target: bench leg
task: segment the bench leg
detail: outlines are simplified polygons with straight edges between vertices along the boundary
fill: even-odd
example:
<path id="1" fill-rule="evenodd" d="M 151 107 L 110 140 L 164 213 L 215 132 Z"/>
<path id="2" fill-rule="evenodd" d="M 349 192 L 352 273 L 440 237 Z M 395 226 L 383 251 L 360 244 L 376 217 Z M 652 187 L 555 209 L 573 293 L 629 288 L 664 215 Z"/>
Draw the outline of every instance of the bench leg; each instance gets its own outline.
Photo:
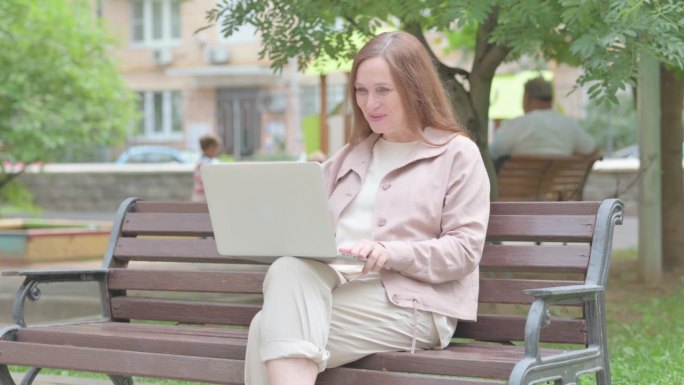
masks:
<path id="1" fill-rule="evenodd" d="M 27 372 L 23 377 L 20 385 L 31 385 L 42 368 L 30 368 Z"/>
<path id="2" fill-rule="evenodd" d="M 0 385 L 16 385 L 6 365 L 0 365 Z"/>
<path id="3" fill-rule="evenodd" d="M 114 385 L 134 385 L 134 383 L 132 377 L 128 376 L 115 375 L 107 374 L 110 378 Z"/>
<path id="4" fill-rule="evenodd" d="M 609 370 L 601 370 L 597 372 L 596 373 L 596 384 L 599 385 L 611 385 L 611 378 Z"/>

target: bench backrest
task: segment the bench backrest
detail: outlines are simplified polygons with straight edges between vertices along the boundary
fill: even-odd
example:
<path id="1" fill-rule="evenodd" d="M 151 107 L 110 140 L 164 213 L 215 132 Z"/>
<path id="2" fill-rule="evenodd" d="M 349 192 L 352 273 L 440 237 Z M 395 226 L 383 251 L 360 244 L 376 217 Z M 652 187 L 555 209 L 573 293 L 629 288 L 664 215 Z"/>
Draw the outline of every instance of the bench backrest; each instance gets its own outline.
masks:
<path id="1" fill-rule="evenodd" d="M 121 205 L 104 266 L 111 269 L 107 280 L 111 318 L 117 320 L 142 320 L 167 321 L 192 324 L 247 325 L 260 307 L 260 295 L 266 266 L 257 266 L 218 254 L 212 235 L 212 229 L 206 205 L 186 202 L 148 202 L 129 199 Z M 487 245 L 481 263 L 482 276 L 480 292 L 481 314 L 477 322 L 462 322 L 457 329 L 456 337 L 498 341 L 518 341 L 523 339 L 525 317 L 520 305 L 526 310 L 531 301 L 521 290 L 526 289 L 582 283 L 588 280 L 601 285 L 605 284 L 612 234 L 596 236 L 616 217 L 616 201 L 607 201 L 602 204 L 597 202 L 511 203 L 492 203 Z M 559 319 L 542 333 L 542 341 L 585 344 L 587 336 L 583 310 L 575 305 L 558 313 Z M 535 245 L 535 242 L 568 243 Z"/>
<path id="2" fill-rule="evenodd" d="M 581 201 L 585 184 L 593 165 L 599 158 L 595 156 L 549 156 L 527 155 L 514 155 L 497 160 L 498 194 L 499 201 Z"/>

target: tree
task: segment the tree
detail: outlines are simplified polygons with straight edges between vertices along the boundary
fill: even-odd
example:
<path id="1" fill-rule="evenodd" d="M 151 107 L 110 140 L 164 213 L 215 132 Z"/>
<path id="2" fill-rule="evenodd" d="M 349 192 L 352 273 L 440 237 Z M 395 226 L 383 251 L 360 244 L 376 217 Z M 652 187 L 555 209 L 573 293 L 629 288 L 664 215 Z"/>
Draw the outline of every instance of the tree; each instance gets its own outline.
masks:
<path id="1" fill-rule="evenodd" d="M 684 2 L 676 0 L 479 0 L 368 1 L 346 0 L 224 0 L 217 8 L 209 11 L 207 17 L 210 23 L 222 19 L 222 32 L 228 36 L 244 24 L 253 24 L 261 35 L 263 43 L 260 55 L 271 60 L 273 68 L 281 70 L 290 58 L 296 58 L 300 68 L 305 68 L 313 59 L 325 56 L 333 58 L 350 59 L 358 48 L 351 44 L 359 34 L 369 36 L 384 23 L 392 24 L 417 36 L 429 50 L 438 67 L 441 78 L 451 96 L 455 112 L 470 131 L 474 133 L 489 171 L 492 186 L 496 186 L 492 162 L 486 150 L 488 139 L 487 128 L 491 84 L 496 70 L 502 62 L 515 60 L 524 55 L 583 66 L 584 71 L 577 85 L 590 84 L 589 95 L 600 103 L 616 103 L 616 91 L 636 85 L 639 52 L 649 52 L 665 64 L 678 69 L 684 68 Z M 441 62 L 426 39 L 424 32 L 430 30 L 449 31 L 474 29 L 474 57 L 470 69 L 454 68 Z"/>
<path id="2" fill-rule="evenodd" d="M 67 148 L 85 151 L 96 145 L 121 143 L 125 138 L 129 125 L 136 116 L 134 97 L 116 71 L 109 48 L 113 42 L 95 17 L 89 0 L 55 0 L 43 2 L 32 0 L 1 0 L 0 6 L 0 106 L 0 200 L 17 202 L 23 191 L 17 188 L 17 176 L 31 163 L 56 160 Z"/>
<path id="3" fill-rule="evenodd" d="M 613 100 L 616 90 L 635 83 L 637 54 L 642 47 L 676 68 L 684 67 L 684 36 L 681 32 L 684 5 L 673 0 L 652 2 L 631 0 L 572 0 L 550 1 L 526 0 L 438 1 L 434 0 L 414 1 L 299 0 L 259 0 L 227 1 L 208 13 L 208 20 L 215 23 L 221 16 L 224 35 L 229 35 L 246 23 L 254 25 L 261 34 L 263 41 L 261 56 L 269 58 L 276 69 L 282 69 L 291 57 L 295 57 L 300 67 L 304 68 L 315 58 L 323 56 L 348 60 L 356 51 L 354 35 L 370 35 L 384 23 L 394 24 L 420 38 L 428 48 L 438 65 L 439 72 L 451 95 L 455 111 L 465 124 L 476 136 L 481 149 L 486 148 L 489 95 L 492 80 L 497 67 L 505 60 L 515 60 L 524 54 L 571 63 L 582 63 L 586 71 L 579 80 L 581 84 L 595 82 L 589 93 L 600 101 Z M 464 27 L 475 28 L 475 54 L 470 70 L 450 67 L 439 61 L 422 33 L 430 28 L 445 31 Z"/>
<path id="4" fill-rule="evenodd" d="M 661 124 L 662 178 L 664 182 L 662 190 L 662 208 L 661 212 L 663 233 L 662 243 L 663 255 L 663 268 L 668 269 L 684 263 L 684 185 L 682 171 L 682 144 L 684 137 L 683 111 L 684 107 L 684 70 L 678 71 L 662 64 L 660 69 L 661 95 Z"/>

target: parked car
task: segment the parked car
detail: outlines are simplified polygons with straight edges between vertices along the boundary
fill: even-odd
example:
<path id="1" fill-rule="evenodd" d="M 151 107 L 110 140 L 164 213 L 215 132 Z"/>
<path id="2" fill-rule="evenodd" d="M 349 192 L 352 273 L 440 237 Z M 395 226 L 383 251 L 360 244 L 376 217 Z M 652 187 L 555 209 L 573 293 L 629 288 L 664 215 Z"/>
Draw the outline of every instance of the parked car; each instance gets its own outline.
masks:
<path id="1" fill-rule="evenodd" d="M 146 145 L 143 146 L 135 146 L 131 147 L 121 154 L 114 162 L 118 164 L 135 163 L 167 163 L 171 162 L 180 163 L 196 163 L 200 154 L 181 151 L 170 147 Z"/>

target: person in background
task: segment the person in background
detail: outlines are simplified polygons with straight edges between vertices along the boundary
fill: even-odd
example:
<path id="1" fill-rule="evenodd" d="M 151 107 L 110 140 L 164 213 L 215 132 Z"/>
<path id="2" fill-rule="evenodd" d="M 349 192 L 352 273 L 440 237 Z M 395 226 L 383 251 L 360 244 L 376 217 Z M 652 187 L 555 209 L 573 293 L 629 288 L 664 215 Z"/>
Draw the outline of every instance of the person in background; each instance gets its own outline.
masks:
<path id="1" fill-rule="evenodd" d="M 494 160 L 512 154 L 557 155 L 561 156 L 578 155 L 588 155 L 597 151 L 593 138 L 573 119 L 563 115 L 552 108 L 553 92 L 551 84 L 543 78 L 539 77 L 530 80 L 524 84 L 523 109 L 526 115 L 503 122 L 495 132 L 493 140 L 489 145 L 489 150 Z"/>
<path id="2" fill-rule="evenodd" d="M 219 162 L 218 157 L 221 147 L 221 139 L 214 134 L 204 134 L 199 140 L 200 147 L 202 152 L 202 156 L 196 165 L 193 174 L 193 186 L 191 198 L 191 201 L 196 202 L 205 202 L 206 199 L 204 191 L 204 187 L 201 176 L 201 169 L 203 165 L 208 164 L 217 163 Z"/>
<path id="3" fill-rule="evenodd" d="M 263 284 L 263 308 L 253 319 L 249 330 L 245 364 L 245 384 L 250 385 L 313 385 L 319 372 L 379 352 L 442 349 L 449 344 L 459 320 L 475 320 L 477 312 L 479 276 L 478 266 L 482 254 L 489 217 L 489 180 L 478 148 L 453 115 L 452 109 L 429 55 L 418 39 L 406 32 L 387 32 L 374 37 L 356 54 L 351 71 L 349 93 L 353 110 L 353 131 L 349 142 L 322 165 L 338 249 L 360 260 L 355 269 L 340 270 L 335 266 L 312 260 L 283 256 L 270 265 Z"/>

